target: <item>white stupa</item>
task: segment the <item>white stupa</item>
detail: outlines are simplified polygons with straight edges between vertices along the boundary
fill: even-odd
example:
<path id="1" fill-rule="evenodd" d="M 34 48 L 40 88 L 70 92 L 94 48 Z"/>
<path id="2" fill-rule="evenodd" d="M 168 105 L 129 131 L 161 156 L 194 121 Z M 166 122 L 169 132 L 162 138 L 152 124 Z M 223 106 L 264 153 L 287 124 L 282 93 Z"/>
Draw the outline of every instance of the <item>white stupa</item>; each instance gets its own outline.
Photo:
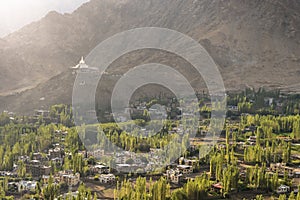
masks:
<path id="1" fill-rule="evenodd" d="M 87 64 L 85 62 L 83 57 L 81 57 L 81 59 L 79 63 L 80 64 L 75 65 L 77 66 L 72 67 L 72 69 L 88 69 L 89 68 Z"/>
<path id="2" fill-rule="evenodd" d="M 77 71 L 78 72 L 94 72 L 98 71 L 98 68 L 90 67 L 85 63 L 85 61 L 83 57 L 82 56 L 80 62 L 75 66 L 70 68 Z"/>

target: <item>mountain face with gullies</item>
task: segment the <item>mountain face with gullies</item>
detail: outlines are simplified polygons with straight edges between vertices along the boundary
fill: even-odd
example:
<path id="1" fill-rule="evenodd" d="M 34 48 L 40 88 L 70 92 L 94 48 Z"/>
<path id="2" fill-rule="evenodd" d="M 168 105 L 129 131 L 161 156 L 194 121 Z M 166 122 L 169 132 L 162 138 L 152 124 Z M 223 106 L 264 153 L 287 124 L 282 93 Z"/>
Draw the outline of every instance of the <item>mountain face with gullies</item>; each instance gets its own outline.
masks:
<path id="1" fill-rule="evenodd" d="M 70 104 L 75 75 L 70 72 L 70 67 L 75 66 L 80 60 L 81 56 L 86 56 L 97 44 L 115 34 L 129 29 L 141 27 L 162 27 L 172 29 L 183 33 L 191 37 L 205 47 L 218 66 L 224 80 L 226 90 L 240 90 L 246 87 L 262 87 L 277 88 L 287 91 L 299 91 L 300 59 L 300 0 L 288 0 L 284 1 L 276 0 L 169 0 L 93 0 L 84 4 L 71 14 L 62 14 L 52 11 L 40 20 L 30 24 L 0 40 L 0 110 L 10 110 L 25 113 L 36 108 L 47 108 L 50 104 L 61 103 Z M 169 53 L 150 50 L 145 50 L 138 52 L 133 52 L 121 57 L 113 63 L 108 74 L 122 74 L 135 65 L 152 62 L 157 62 L 170 65 L 182 72 L 191 81 L 192 87 L 201 90 L 206 87 L 201 78 L 195 77 L 193 69 L 182 59 Z M 107 75 L 102 82 L 104 87 L 101 91 L 102 96 L 109 96 L 117 78 Z M 148 90 L 157 90 L 153 87 Z"/>

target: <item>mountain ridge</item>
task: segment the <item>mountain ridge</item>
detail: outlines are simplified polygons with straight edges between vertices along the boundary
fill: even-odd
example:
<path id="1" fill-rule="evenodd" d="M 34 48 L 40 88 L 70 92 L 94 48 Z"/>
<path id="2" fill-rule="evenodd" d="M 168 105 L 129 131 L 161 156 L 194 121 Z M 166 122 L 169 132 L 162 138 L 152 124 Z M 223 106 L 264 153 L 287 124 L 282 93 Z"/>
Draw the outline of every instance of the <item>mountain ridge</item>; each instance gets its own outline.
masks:
<path id="1" fill-rule="evenodd" d="M 7 94 L 11 91 L 17 91 L 23 88 L 32 88 L 19 94 L 12 95 L 2 98 L 6 106 L 0 106 L 0 109 L 14 109 L 22 112 L 22 107 L 14 106 L 20 101 L 26 101 L 24 93 L 30 93 L 35 95 L 35 100 L 47 93 L 47 90 L 38 92 L 37 85 L 47 85 L 51 79 L 67 72 L 70 66 L 74 66 L 82 56 L 86 55 L 99 43 L 105 39 L 119 32 L 138 27 L 153 26 L 173 29 L 188 35 L 202 44 L 216 62 L 223 77 L 227 90 L 238 90 L 248 87 L 260 87 L 281 88 L 288 91 L 299 91 L 298 83 L 300 58 L 300 16 L 297 11 L 300 7 L 299 1 L 295 0 L 284 1 L 258 0 L 248 1 L 244 0 L 240 1 L 236 0 L 225 1 L 211 0 L 189 0 L 185 1 L 175 0 L 126 0 L 120 1 L 92 0 L 80 7 L 71 14 L 62 14 L 55 12 L 49 12 L 41 21 L 34 22 L 0 40 L 0 67 L 2 71 L 0 93 Z M 119 73 L 126 71 L 131 62 L 129 57 L 115 69 Z M 60 91 L 53 103 L 65 98 L 62 93 L 65 89 L 61 86 Z M 158 61 L 163 61 L 163 57 L 156 57 Z M 42 105 L 34 102 L 34 106 L 38 107 Z M 131 54 L 132 59 L 140 56 Z M 12 69 L 6 66 L 14 66 Z"/>

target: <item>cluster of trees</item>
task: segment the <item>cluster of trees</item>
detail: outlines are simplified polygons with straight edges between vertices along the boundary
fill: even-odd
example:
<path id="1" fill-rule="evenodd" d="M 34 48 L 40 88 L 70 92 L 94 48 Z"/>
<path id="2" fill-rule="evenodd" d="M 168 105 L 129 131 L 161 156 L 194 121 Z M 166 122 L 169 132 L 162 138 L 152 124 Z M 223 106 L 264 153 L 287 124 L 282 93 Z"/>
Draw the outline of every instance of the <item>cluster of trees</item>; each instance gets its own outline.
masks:
<path id="1" fill-rule="evenodd" d="M 292 192 L 288 195 L 284 194 L 279 195 L 278 200 L 287 200 L 285 199 L 292 200 L 300 200 L 300 194 L 299 192 L 296 196 L 294 192 Z M 264 200 L 264 197 L 261 195 L 257 195 L 255 199 L 256 200 Z M 245 200 L 247 199 L 242 199 Z"/>
<path id="2" fill-rule="evenodd" d="M 184 186 L 171 192 L 169 183 L 164 178 L 160 178 L 158 181 L 153 182 L 151 177 L 147 184 L 146 178 L 138 177 L 135 184 L 132 183 L 127 180 L 117 184 L 117 188 L 116 188 L 114 193 L 115 199 L 132 200 L 138 200 L 142 199 L 149 200 L 179 200 L 186 199 L 193 200 L 202 199 L 206 197 L 210 188 L 211 188 L 211 183 L 208 176 L 204 174 L 198 177 L 193 180 L 189 180 Z"/>
<path id="3" fill-rule="evenodd" d="M 284 177 L 281 181 L 278 177 L 278 173 L 268 173 L 265 167 L 271 163 L 284 162 L 289 163 L 291 159 L 291 142 L 279 139 L 273 136 L 273 132 L 272 127 L 274 124 L 272 120 L 265 116 L 249 116 L 251 115 L 242 117 L 239 128 L 233 131 L 228 126 L 226 129 L 225 145 L 220 148 L 214 148 L 213 152 L 211 152 L 209 156 L 210 160 L 210 177 L 217 182 L 222 182 L 222 188 L 221 193 L 225 196 L 230 193 L 231 189 L 239 190 L 245 187 L 250 188 L 260 189 L 268 191 L 275 191 L 280 184 L 291 185 L 291 180 L 285 172 Z M 245 134 L 238 130 L 251 125 L 257 125 L 258 127 L 254 134 L 256 137 L 256 144 L 243 147 L 236 145 L 236 140 Z M 241 171 L 241 166 L 238 167 L 237 160 L 237 156 L 241 157 L 242 152 L 244 155 L 244 161 L 249 164 L 247 168 L 245 168 L 245 175 L 240 176 Z M 282 127 L 278 124 L 278 131 Z M 268 125 L 272 129 L 266 128 Z M 267 134 L 269 130 L 272 134 Z M 276 123 L 276 128 L 278 123 Z"/>
<path id="4" fill-rule="evenodd" d="M 71 170 L 75 173 L 80 173 L 82 177 L 86 176 L 87 175 L 89 171 L 88 164 L 88 160 L 84 160 L 84 159 L 83 155 L 79 153 L 75 153 L 75 154 L 68 156 L 65 157 L 64 162 L 63 169 L 67 170 Z"/>
<path id="5" fill-rule="evenodd" d="M 238 106 L 239 112 L 242 113 L 246 113 L 257 114 L 255 113 L 264 114 L 273 114 L 277 115 L 279 114 L 292 115 L 296 115 L 300 113 L 300 99 L 299 94 L 287 95 L 283 94 L 278 90 L 273 90 L 269 91 L 263 88 L 259 88 L 258 90 L 252 89 L 247 89 L 240 93 L 229 94 L 227 99 L 228 105 L 234 105 Z M 273 102 L 270 106 L 265 100 L 268 98 L 273 98 Z M 278 102 L 281 103 L 279 107 L 275 104 Z"/>
<path id="6" fill-rule="evenodd" d="M 37 133 L 31 132 L 24 134 L 21 133 L 20 130 L 22 127 L 22 125 L 8 124 L 0 129 L 0 138 L 2 138 L 0 141 L 0 170 L 12 170 L 13 162 L 16 161 L 19 156 L 28 155 L 32 157 L 33 152 L 41 152 L 47 148 L 51 145 L 52 138 L 52 134 L 53 134 L 57 127 L 53 124 L 49 125 L 42 125 L 37 129 Z"/>
<path id="7" fill-rule="evenodd" d="M 246 173 L 245 183 L 251 187 L 257 189 L 262 189 L 268 191 L 275 191 L 279 185 L 278 173 L 274 173 L 274 174 L 266 172 L 266 166 L 264 163 L 260 168 L 257 163 L 255 166 L 256 167 L 251 167 L 247 168 Z"/>
<path id="8" fill-rule="evenodd" d="M 169 122 L 157 133 L 148 133 L 153 136 L 149 137 L 145 137 L 140 131 L 136 129 L 128 133 L 120 128 L 114 123 L 100 124 L 101 128 L 94 128 L 94 132 L 89 130 L 90 127 L 86 126 L 87 127 L 82 127 L 80 133 L 86 145 L 96 145 L 102 149 L 111 149 L 111 143 L 123 149 L 138 152 L 149 152 L 150 148 L 161 148 L 165 146 L 175 137 L 174 134 L 168 134 L 168 131 L 172 129 L 173 125 Z M 127 126 L 131 126 L 133 124 L 127 124 Z M 109 139 L 109 143 L 107 142 Z"/>
<path id="9" fill-rule="evenodd" d="M 52 174 L 59 170 L 73 170 L 75 173 L 78 172 L 83 176 L 87 173 L 88 169 L 87 164 L 88 166 L 87 160 L 82 159 L 84 155 L 79 153 L 79 151 L 85 149 L 79 138 L 76 127 L 68 128 L 61 124 L 56 125 L 51 123 L 47 125 L 43 124 L 36 126 L 27 124 L 15 123 L 10 122 L 0 127 L 0 171 L 12 171 L 15 163 L 18 165 L 17 171 L 19 179 L 20 178 L 30 179 L 31 175 L 26 173 L 26 163 L 19 159 L 22 156 L 27 156 L 31 159 L 33 158 L 33 154 L 39 152 L 45 157 L 46 155 L 46 149 L 53 148 L 52 144 L 59 143 L 64 146 L 65 153 L 69 155 L 65 157 L 62 167 L 57 167 L 51 160 L 47 163 L 53 167 Z M 53 183 L 50 178 L 50 183 L 42 189 L 39 182 L 35 197 L 38 200 L 41 196 L 45 199 L 54 199 L 60 194 L 61 190 L 60 185 Z M 13 197 L 8 197 L 4 195 L 8 192 L 8 182 L 6 177 L 0 184 L 0 195 L 1 199 L 13 199 Z M 63 142 L 60 137 L 56 137 L 55 130 L 62 130 L 68 132 Z M 88 199 L 92 199 L 88 193 L 85 197 L 75 198 L 76 199 L 83 199 L 89 195 Z M 74 199 L 70 195 L 70 199 Z"/>
<path id="10" fill-rule="evenodd" d="M 276 136 L 276 134 L 288 134 L 295 139 L 300 139 L 300 115 L 291 115 L 281 116 L 265 115 L 261 115 L 255 114 L 257 115 L 245 115 L 241 116 L 240 126 L 242 130 L 244 127 L 254 126 L 258 127 L 259 136 L 268 139 L 274 139 Z"/>
<path id="11" fill-rule="evenodd" d="M 114 190 L 115 198 L 116 199 L 133 200 L 146 199 L 150 199 L 157 200 L 159 199 L 164 200 L 168 197 L 170 197 L 170 186 L 165 179 L 162 178 L 156 182 L 153 183 L 151 179 L 150 178 L 149 184 L 149 188 L 147 188 L 146 183 L 146 178 L 139 177 L 138 179 L 137 177 L 136 183 L 133 187 L 133 185 L 130 181 L 126 180 L 125 180 L 119 184 L 120 183 L 117 183 L 117 187 L 115 191 Z"/>
<path id="12" fill-rule="evenodd" d="M 35 191 L 32 191 L 32 193 L 35 192 L 35 194 L 26 194 L 20 199 L 34 199 L 39 200 L 37 199 L 56 200 L 95 200 L 97 199 L 97 195 L 96 193 L 92 193 L 90 189 L 88 188 L 82 183 L 79 186 L 76 195 L 75 194 L 70 192 L 64 195 L 60 195 L 61 192 L 64 186 L 63 184 L 59 184 L 55 183 L 52 176 L 51 175 L 49 181 L 45 187 L 41 188 L 41 183 L 39 182 Z M 11 197 L 5 196 L 1 197 L 0 195 L 1 199 L 9 200 L 13 200 L 14 198 L 12 195 Z"/>
<path id="13" fill-rule="evenodd" d="M 232 188 L 237 189 L 238 189 L 239 185 L 238 186 L 239 176 L 239 169 L 237 165 L 237 161 L 235 157 L 234 158 L 233 148 L 230 152 L 228 150 L 226 154 L 222 149 L 219 153 L 218 151 L 211 155 L 210 164 L 210 175 L 215 181 L 223 183 L 222 187 L 223 187 L 221 191 L 223 195 L 223 196 L 227 196 L 230 192 Z"/>
<path id="14" fill-rule="evenodd" d="M 57 105 L 55 105 L 51 106 L 49 112 L 50 110 L 50 117 L 54 119 L 54 118 L 58 118 L 60 123 L 65 126 L 70 127 L 74 126 L 74 124 L 72 120 L 73 116 L 72 111 L 72 107 L 67 105 L 61 104 Z"/>
<path id="15" fill-rule="evenodd" d="M 244 152 L 244 161 L 248 163 L 260 163 L 264 162 L 269 163 L 275 163 L 280 162 L 289 163 L 291 159 L 291 143 L 289 142 L 285 142 L 281 140 L 273 140 L 270 147 L 269 142 L 267 142 L 265 146 L 262 146 L 257 144 L 254 146 L 249 146 L 245 147 Z"/>

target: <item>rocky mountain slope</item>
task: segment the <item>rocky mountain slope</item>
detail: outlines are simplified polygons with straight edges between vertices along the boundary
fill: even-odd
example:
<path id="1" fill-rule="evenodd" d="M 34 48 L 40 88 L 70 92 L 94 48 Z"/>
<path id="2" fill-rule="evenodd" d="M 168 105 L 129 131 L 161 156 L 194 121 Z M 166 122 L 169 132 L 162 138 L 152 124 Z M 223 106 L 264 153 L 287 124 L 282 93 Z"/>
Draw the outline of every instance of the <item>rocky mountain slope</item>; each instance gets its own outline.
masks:
<path id="1" fill-rule="evenodd" d="M 56 12 L 51 12 L 43 18 L 0 40 L 0 67 L 2 71 L 0 75 L 0 92 L 7 97 L 0 98 L 0 109 L 7 109 L 21 112 L 30 109 L 61 102 L 70 103 L 71 86 L 73 81 L 68 71 L 70 66 L 75 65 L 82 55 L 86 55 L 100 42 L 118 32 L 138 27 L 153 26 L 169 28 L 185 33 L 201 43 L 208 51 L 219 67 L 227 90 L 241 89 L 245 87 L 258 87 L 263 86 L 295 91 L 300 90 L 298 83 L 300 72 L 300 13 L 300 2 L 296 0 L 281 1 L 277 0 L 184 0 L 93 0 L 83 5 L 72 14 L 60 14 Z M 164 56 L 156 57 L 154 52 L 145 54 L 148 58 L 133 53 L 127 58 L 116 63 L 113 72 L 118 73 L 126 71 L 130 65 L 130 59 L 141 58 L 145 62 L 155 58 L 157 62 L 165 60 Z M 176 68 L 184 69 L 186 64 L 179 63 L 173 61 Z M 7 96 L 7 93 L 29 89 L 20 93 Z M 193 85 L 199 89 L 204 85 L 197 81 Z M 47 96 L 48 102 L 38 100 L 39 98 Z M 55 87 L 50 84 L 64 81 Z M 192 73 L 186 73 L 191 75 L 188 79 L 193 80 Z M 30 99 L 29 103 L 24 103 Z"/>

